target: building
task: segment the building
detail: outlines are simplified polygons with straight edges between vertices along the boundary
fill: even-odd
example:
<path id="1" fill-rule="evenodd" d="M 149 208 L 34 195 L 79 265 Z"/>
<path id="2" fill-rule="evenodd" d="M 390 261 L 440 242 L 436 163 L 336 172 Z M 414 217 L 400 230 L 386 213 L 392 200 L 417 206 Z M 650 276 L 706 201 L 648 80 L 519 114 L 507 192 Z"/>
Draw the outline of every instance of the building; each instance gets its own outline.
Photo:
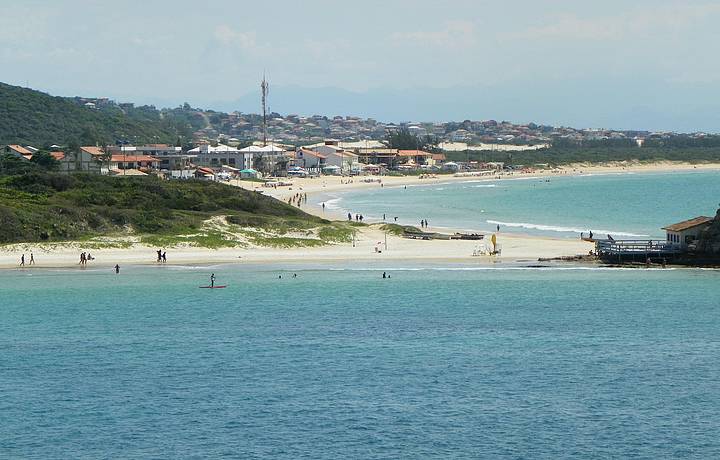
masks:
<path id="1" fill-rule="evenodd" d="M 195 156 L 196 164 L 204 166 L 218 168 L 225 165 L 240 169 L 244 169 L 247 167 L 252 167 L 252 160 L 253 154 L 249 152 L 242 152 L 236 148 L 221 144 L 214 146 L 206 144 L 197 147 L 188 151 L 187 154 Z M 250 164 L 245 164 L 249 161 Z"/>
<path id="2" fill-rule="evenodd" d="M 327 156 L 312 150 L 302 148 L 298 148 L 295 153 L 294 166 L 300 167 L 312 171 L 320 172 L 326 165 Z"/>
<path id="3" fill-rule="evenodd" d="M 320 144 L 316 144 L 311 147 L 305 147 L 305 149 L 311 150 L 325 156 L 325 166 L 334 166 L 340 168 L 340 173 L 348 173 L 352 171 L 357 171 L 360 169 L 359 156 L 340 147 L 338 141 L 334 141 L 330 140 Z"/>
<path id="4" fill-rule="evenodd" d="M 183 170 L 192 168 L 193 160 L 194 162 L 198 156 L 188 153 L 183 153 L 181 147 L 172 146 L 167 144 L 149 144 L 135 147 L 136 154 L 141 155 L 153 156 L 159 160 L 159 168 L 162 170 Z"/>
<path id="5" fill-rule="evenodd" d="M 160 162 L 158 159 L 151 156 L 143 155 L 113 154 L 110 159 L 109 166 L 110 172 L 116 174 L 123 175 L 129 170 L 139 170 L 145 172 L 158 169 Z"/>
<path id="6" fill-rule="evenodd" d="M 77 153 L 66 152 L 61 162 L 61 171 L 78 171 L 108 174 L 108 161 L 110 157 L 101 147 L 93 146 L 82 146 Z"/>
<path id="7" fill-rule="evenodd" d="M 406 164 L 415 165 L 424 165 L 430 163 L 432 159 L 432 153 L 427 152 L 420 150 L 398 150 L 399 161 Z"/>
<path id="8" fill-rule="evenodd" d="M 252 145 L 244 148 L 240 150 L 244 156 L 244 167 L 240 169 L 259 169 L 263 172 L 268 173 L 275 173 L 284 172 L 290 159 L 290 152 L 277 145 L 269 144 L 264 146 Z"/>
<path id="9" fill-rule="evenodd" d="M 689 245 L 694 244 L 698 241 L 703 230 L 707 229 L 713 221 L 713 218 L 705 216 L 701 216 L 664 227 L 663 228 L 666 232 L 666 241 L 676 248 L 683 249 L 687 249 Z"/>
<path id="10" fill-rule="evenodd" d="M 22 159 L 29 160 L 32 158 L 32 151 L 22 146 L 14 144 L 5 146 L 4 151 L 6 154 L 10 154 Z"/>

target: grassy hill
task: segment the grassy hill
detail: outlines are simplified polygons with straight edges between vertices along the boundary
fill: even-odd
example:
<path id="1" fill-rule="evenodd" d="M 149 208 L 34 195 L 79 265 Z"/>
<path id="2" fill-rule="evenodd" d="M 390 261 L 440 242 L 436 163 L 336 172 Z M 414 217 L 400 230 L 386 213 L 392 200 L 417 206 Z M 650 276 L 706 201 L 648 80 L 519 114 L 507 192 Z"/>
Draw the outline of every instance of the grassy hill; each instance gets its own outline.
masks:
<path id="1" fill-rule="evenodd" d="M 247 243 L 274 246 L 318 245 L 350 238 L 353 230 L 345 223 L 332 223 L 305 213 L 297 208 L 261 194 L 218 183 L 194 181 L 163 181 L 152 177 L 124 178 L 82 174 L 65 175 L 40 171 L 0 177 L 0 243 L 69 241 L 112 236 L 133 236 L 146 243 L 167 246 L 181 243 L 209 247 L 235 246 Z"/>
<path id="2" fill-rule="evenodd" d="M 92 146 L 97 142 L 113 143 L 116 139 L 126 139 L 135 143 L 158 142 L 174 144 L 179 141 L 188 141 L 197 122 L 178 111 L 161 112 L 150 106 L 121 108 L 115 104 L 95 109 L 87 108 L 70 98 L 56 97 L 38 91 L 0 83 L 0 144 L 30 144 L 39 147 L 54 144 L 66 144 L 74 142 Z"/>

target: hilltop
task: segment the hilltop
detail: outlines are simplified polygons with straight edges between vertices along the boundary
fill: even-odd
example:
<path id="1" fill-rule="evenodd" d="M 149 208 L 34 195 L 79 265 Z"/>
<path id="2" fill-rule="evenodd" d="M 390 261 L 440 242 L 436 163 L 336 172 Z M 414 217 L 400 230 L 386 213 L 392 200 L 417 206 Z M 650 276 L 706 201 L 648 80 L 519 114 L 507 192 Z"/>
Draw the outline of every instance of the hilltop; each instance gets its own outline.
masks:
<path id="1" fill-rule="evenodd" d="M 173 111 L 161 112 L 151 106 L 135 107 L 131 104 L 117 104 L 108 102 L 106 105 L 82 104 L 75 98 L 55 97 L 39 91 L 0 83 L 0 144 L 18 143 L 35 145 L 39 147 L 55 144 L 70 144 L 74 142 L 86 145 L 93 145 L 97 143 L 112 143 L 117 139 L 127 139 L 133 142 L 160 142 L 174 144 L 179 141 L 186 142 L 191 140 L 194 123 L 196 128 L 204 123 L 184 117 Z"/>

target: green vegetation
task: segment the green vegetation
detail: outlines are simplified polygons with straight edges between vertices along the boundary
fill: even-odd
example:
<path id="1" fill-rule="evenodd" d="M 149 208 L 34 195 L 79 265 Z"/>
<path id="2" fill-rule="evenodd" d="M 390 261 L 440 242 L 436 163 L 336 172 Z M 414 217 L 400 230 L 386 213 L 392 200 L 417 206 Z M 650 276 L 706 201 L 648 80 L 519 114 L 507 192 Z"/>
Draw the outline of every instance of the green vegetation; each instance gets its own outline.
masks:
<path id="1" fill-rule="evenodd" d="M 383 224 L 380 228 L 390 234 L 398 236 L 401 236 L 406 233 L 422 233 L 422 231 L 416 227 L 412 226 L 404 226 L 396 224 Z"/>
<path id="2" fill-rule="evenodd" d="M 242 227 L 252 227 L 260 231 L 248 236 L 260 239 L 281 236 L 291 239 L 318 233 L 317 241 L 324 242 L 343 241 L 351 227 L 344 223 L 333 223 L 305 213 L 294 207 L 258 193 L 211 182 L 192 181 L 163 181 L 153 177 L 110 177 L 84 174 L 64 175 L 30 168 L 24 173 L 0 177 L 0 243 L 68 241 L 111 235 L 140 236 L 145 243 L 166 246 L 170 243 L 215 247 L 241 245 L 243 240 Z"/>
<path id="3" fill-rule="evenodd" d="M 160 111 L 151 106 L 140 106 L 107 104 L 93 109 L 84 106 L 72 98 L 54 97 L 38 91 L 0 83 L 0 144 L 31 144 L 37 147 L 60 143 L 78 142 L 84 145 L 94 145 L 98 143 L 113 143 L 118 139 L 125 139 L 133 143 L 158 142 L 173 144 L 190 141 L 193 130 L 206 126 L 204 119 L 186 106 L 174 109 Z"/>
<path id="4" fill-rule="evenodd" d="M 419 150 L 434 151 L 439 141 L 436 137 L 430 136 L 418 137 L 413 134 L 406 128 L 402 128 L 393 133 L 389 133 L 386 138 L 387 143 L 389 148 L 405 150 Z"/>

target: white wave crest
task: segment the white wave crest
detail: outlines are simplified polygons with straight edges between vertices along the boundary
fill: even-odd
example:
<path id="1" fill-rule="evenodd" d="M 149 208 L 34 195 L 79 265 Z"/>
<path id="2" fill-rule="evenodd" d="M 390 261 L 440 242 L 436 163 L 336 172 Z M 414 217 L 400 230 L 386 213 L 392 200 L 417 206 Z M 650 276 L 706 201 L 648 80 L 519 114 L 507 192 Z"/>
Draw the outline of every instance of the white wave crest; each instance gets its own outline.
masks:
<path id="1" fill-rule="evenodd" d="M 569 227 L 545 225 L 541 224 L 526 223 L 504 222 L 492 220 L 485 221 L 490 224 L 504 226 L 514 228 L 522 228 L 535 230 L 548 231 L 567 233 L 588 233 L 588 228 L 584 228 Z M 645 238 L 650 237 L 647 235 L 601 229 L 592 229 L 594 234 L 601 235 L 607 235 Z"/>

